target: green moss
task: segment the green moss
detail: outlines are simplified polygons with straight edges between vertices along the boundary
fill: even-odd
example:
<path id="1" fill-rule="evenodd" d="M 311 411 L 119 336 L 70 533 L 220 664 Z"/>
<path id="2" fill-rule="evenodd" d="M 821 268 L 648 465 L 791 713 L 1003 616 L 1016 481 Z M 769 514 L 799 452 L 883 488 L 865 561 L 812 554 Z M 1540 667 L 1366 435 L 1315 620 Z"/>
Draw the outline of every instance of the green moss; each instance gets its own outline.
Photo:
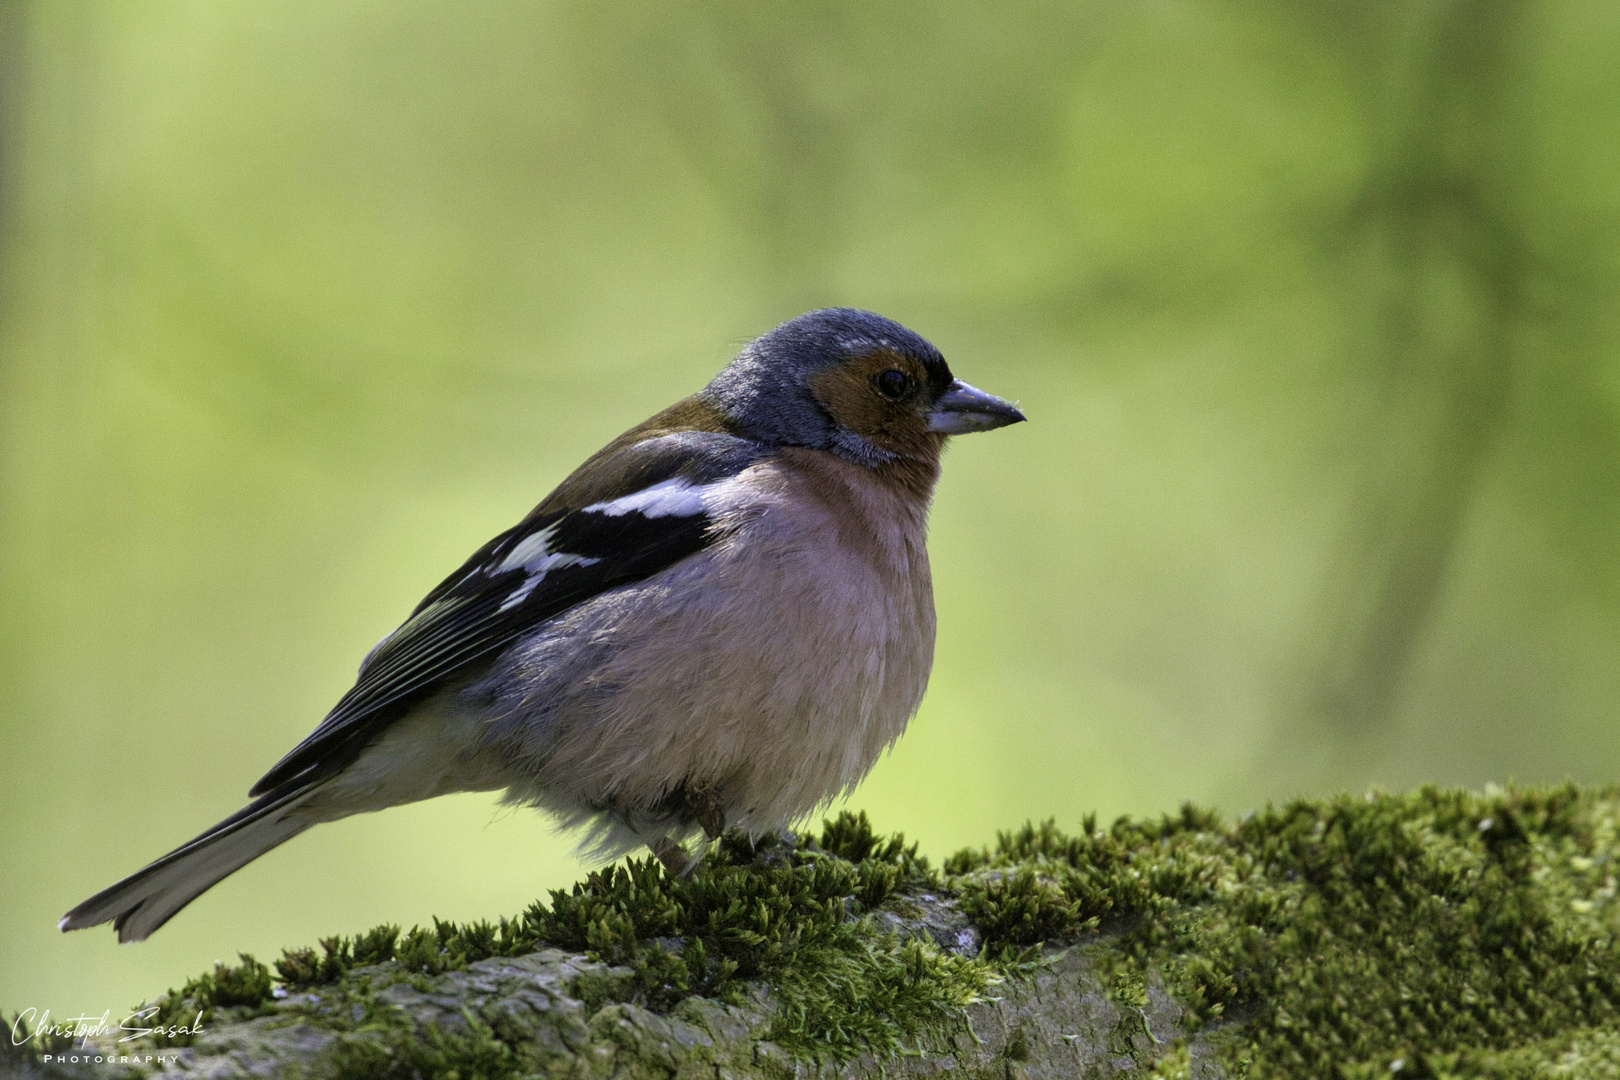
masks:
<path id="1" fill-rule="evenodd" d="M 882 1059 L 954 1024 L 996 978 L 1027 976 L 1039 956 L 1076 943 L 1118 1019 L 1102 1037 L 1109 1053 L 1159 1077 L 1198 1075 L 1198 1054 L 1218 1053 L 1230 1075 L 1258 1077 L 1620 1077 L 1620 905 L 1615 901 L 1620 842 L 1620 793 L 1566 787 L 1472 793 L 1425 788 L 1410 794 L 1302 800 L 1249 815 L 1232 827 L 1196 807 L 1154 820 L 1121 819 L 1105 829 L 1089 818 L 1071 835 L 1049 822 L 1002 834 L 993 847 L 956 853 L 940 873 L 901 839 L 878 836 L 864 816 L 845 814 L 814 836 L 756 846 L 730 836 L 687 878 L 670 879 L 653 860 L 631 860 L 596 873 L 510 920 L 411 928 L 383 927 L 286 953 L 275 967 L 289 989 L 331 987 L 311 1009 L 347 1033 L 331 1051 L 330 1070 L 350 1078 L 425 1075 L 503 1077 L 537 1068 L 522 1040 L 471 1016 L 465 1029 L 412 1032 L 396 1009 L 376 1005 L 370 988 L 555 944 L 614 965 L 580 975 L 570 991 L 592 1012 L 619 1001 L 666 1013 L 693 995 L 743 1003 L 764 984 L 776 1009 L 766 1036 L 796 1055 L 838 1062 L 869 1050 Z M 874 913 L 911 911 L 921 893 L 954 894 L 985 943 L 975 958 L 888 933 Z M 165 998 L 165 1013 L 201 1006 L 252 1011 L 270 990 L 266 970 L 246 956 L 237 968 L 218 968 Z M 1154 995 L 1168 992 L 1183 1008 L 1180 1031 L 1148 1030 Z M 1014 1031 L 1003 1052 L 1012 1069 L 1038 1040 Z"/>
<path id="2" fill-rule="evenodd" d="M 1615 935 L 1616 795 L 1566 787 L 1476 794 L 1426 788 L 1405 796 L 1373 795 L 1270 806 L 1228 830 L 1212 815 L 1185 807 L 1180 816 L 1064 835 L 1049 823 L 1002 836 L 994 851 L 966 852 L 950 860 L 966 908 L 985 921 L 986 930 L 1016 944 L 1061 926 L 1066 934 L 1112 929 L 1096 946 L 1098 961 L 1124 981 L 1163 978 L 1197 1026 L 1239 1019 L 1241 1037 L 1226 1041 L 1227 1066 L 1257 1076 L 1386 1076 L 1396 1061 L 1400 1076 L 1522 1075 L 1569 1034 L 1620 1020 L 1620 954 Z"/>
<path id="3" fill-rule="evenodd" d="M 985 947 L 991 955 L 1007 956 L 1011 947 L 1036 945 L 1051 939 L 1073 937 L 1098 929 L 1098 918 L 1081 918 L 1081 902 L 1072 899 L 1063 888 L 1026 865 L 965 883 L 960 891 L 963 910 L 984 935 Z"/>
<path id="4" fill-rule="evenodd" d="M 840 1060 L 866 1050 L 892 1055 L 924 1032 L 951 1020 L 988 985 L 989 973 L 967 958 L 945 955 L 930 945 L 879 932 L 862 913 L 886 900 L 901 883 L 935 880 L 924 861 L 900 839 L 876 838 L 864 815 L 844 815 L 828 824 L 818 844 L 805 836 L 793 850 L 759 851 L 734 841 L 722 847 L 688 878 L 669 879 L 655 861 L 631 861 L 590 876 L 570 892 L 553 892 L 550 909 L 538 905 L 525 915 L 525 929 L 539 939 L 586 952 L 609 963 L 632 965 L 636 973 L 633 1001 L 666 1008 L 691 993 L 739 1001 L 745 981 L 765 980 L 780 1004 L 772 1040 L 811 1056 Z M 674 938 L 682 942 L 677 952 L 649 940 Z"/>
<path id="5" fill-rule="evenodd" d="M 767 982 L 779 1010 L 769 1038 L 805 1057 L 842 1061 L 862 1052 L 894 1055 L 930 1031 L 954 1022 L 996 976 L 985 964 L 880 930 L 868 914 L 901 892 L 943 887 L 940 877 L 903 837 L 877 836 L 865 815 L 846 813 L 827 823 L 821 835 L 755 843 L 730 835 L 688 877 L 670 878 L 655 859 L 631 859 L 592 874 L 569 890 L 553 890 L 549 905 L 537 902 L 516 919 L 460 925 L 436 920 L 432 929 L 383 926 L 352 938 L 327 938 L 316 949 L 289 949 L 275 965 L 282 982 L 291 990 L 336 985 L 361 966 L 395 960 L 409 973 L 432 975 L 490 957 L 514 956 L 552 944 L 631 971 L 629 979 L 592 977 L 572 988 L 590 1010 L 618 1000 L 665 1012 L 693 994 L 740 1004 L 750 983 Z"/>
<path id="6" fill-rule="evenodd" d="M 28 1016 L 21 1013 L 14 1014 L 8 1019 L 0 1012 L 0 1018 L 5 1021 L 5 1036 L 0 1038 L 0 1076 L 34 1076 L 42 1074 L 42 1057 L 63 1053 L 73 1046 L 75 1041 L 70 1035 L 58 1034 L 30 1025 Z"/>
<path id="7" fill-rule="evenodd" d="M 271 998 L 273 986 L 269 969 L 249 954 L 239 954 L 240 964 L 233 966 L 217 963 L 211 971 L 188 980 L 180 990 L 171 989 L 164 997 L 153 1003 L 157 1011 L 142 1019 L 139 1025 L 154 1029 L 150 1038 L 153 1046 L 186 1046 L 193 1042 L 196 1029 L 217 1023 L 225 1009 L 229 1019 L 240 1019 L 252 1015 Z"/>

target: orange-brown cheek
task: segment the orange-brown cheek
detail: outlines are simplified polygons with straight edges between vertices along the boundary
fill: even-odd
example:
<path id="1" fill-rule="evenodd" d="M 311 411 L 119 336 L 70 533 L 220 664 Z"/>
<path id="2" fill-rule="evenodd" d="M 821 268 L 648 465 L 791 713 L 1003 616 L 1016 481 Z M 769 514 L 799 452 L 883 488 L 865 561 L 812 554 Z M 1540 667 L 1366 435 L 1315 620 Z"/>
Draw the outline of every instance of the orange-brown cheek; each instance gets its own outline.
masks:
<path id="1" fill-rule="evenodd" d="M 905 407 L 896 410 L 868 439 L 881 448 L 908 455 L 915 455 L 930 446 L 937 446 L 940 440 L 936 435 L 927 431 L 925 419 L 911 408 Z"/>
<path id="2" fill-rule="evenodd" d="M 835 368 L 815 376 L 811 381 L 811 389 L 818 400 L 839 424 L 863 436 L 880 426 L 884 418 L 882 404 L 858 373 L 846 368 Z"/>
<path id="3" fill-rule="evenodd" d="M 901 359 L 879 354 L 853 365 L 831 369 L 814 378 L 811 383 L 813 393 L 838 423 L 881 449 L 906 455 L 914 455 L 937 447 L 940 440 L 927 430 L 926 421 L 913 404 L 892 403 L 881 397 L 871 384 L 872 376 L 887 368 L 899 367 L 920 382 L 925 373 L 911 370 L 914 365 Z"/>

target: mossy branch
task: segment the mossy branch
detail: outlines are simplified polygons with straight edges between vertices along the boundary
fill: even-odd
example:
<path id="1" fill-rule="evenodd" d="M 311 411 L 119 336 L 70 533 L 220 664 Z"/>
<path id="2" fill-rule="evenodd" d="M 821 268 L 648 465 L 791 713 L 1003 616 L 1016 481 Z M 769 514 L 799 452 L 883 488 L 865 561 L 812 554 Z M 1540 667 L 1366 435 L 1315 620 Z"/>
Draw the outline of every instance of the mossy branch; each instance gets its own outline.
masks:
<path id="1" fill-rule="evenodd" d="M 813 836 L 756 845 L 729 836 L 690 877 L 672 879 L 651 859 L 611 867 L 509 920 L 402 930 L 394 925 L 284 953 L 271 971 L 250 956 L 201 976 L 156 1002 L 138 1053 L 104 1038 L 73 1047 L 45 1036 L 10 1050 L 3 1067 L 14 1075 L 121 1076 L 163 1070 L 214 1077 L 256 1074 L 384 1080 L 397 1077 L 913 1075 L 995 1076 L 1514 1077 L 1620 1075 L 1620 976 L 1615 875 L 1620 794 L 1563 788 L 1350 796 L 1270 807 L 1228 827 L 1207 810 L 1064 832 L 1049 822 L 1001 835 L 994 847 L 957 853 L 938 870 L 901 839 L 878 836 L 863 815 L 844 814 Z"/>

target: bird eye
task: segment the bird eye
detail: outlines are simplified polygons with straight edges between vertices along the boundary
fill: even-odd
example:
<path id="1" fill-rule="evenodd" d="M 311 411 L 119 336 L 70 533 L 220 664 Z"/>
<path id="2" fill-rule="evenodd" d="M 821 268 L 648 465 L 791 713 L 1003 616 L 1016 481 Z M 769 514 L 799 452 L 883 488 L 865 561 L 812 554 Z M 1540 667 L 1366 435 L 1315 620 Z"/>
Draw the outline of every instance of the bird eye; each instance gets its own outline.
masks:
<path id="1" fill-rule="evenodd" d="M 888 369 L 875 376 L 874 381 L 879 392 L 891 400 L 898 400 L 906 395 L 911 385 L 911 379 L 904 373 L 895 369 Z"/>

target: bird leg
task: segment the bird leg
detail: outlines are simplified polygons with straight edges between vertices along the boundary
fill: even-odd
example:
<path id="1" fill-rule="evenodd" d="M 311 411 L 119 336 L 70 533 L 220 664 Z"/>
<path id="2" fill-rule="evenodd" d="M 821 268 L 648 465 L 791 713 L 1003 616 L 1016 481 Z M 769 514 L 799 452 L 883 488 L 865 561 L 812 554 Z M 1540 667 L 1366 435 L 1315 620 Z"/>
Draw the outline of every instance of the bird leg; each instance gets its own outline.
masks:
<path id="1" fill-rule="evenodd" d="M 663 837 L 648 844 L 652 854 L 659 859 L 669 877 L 684 877 L 691 871 L 695 864 L 681 844 L 667 837 Z"/>

